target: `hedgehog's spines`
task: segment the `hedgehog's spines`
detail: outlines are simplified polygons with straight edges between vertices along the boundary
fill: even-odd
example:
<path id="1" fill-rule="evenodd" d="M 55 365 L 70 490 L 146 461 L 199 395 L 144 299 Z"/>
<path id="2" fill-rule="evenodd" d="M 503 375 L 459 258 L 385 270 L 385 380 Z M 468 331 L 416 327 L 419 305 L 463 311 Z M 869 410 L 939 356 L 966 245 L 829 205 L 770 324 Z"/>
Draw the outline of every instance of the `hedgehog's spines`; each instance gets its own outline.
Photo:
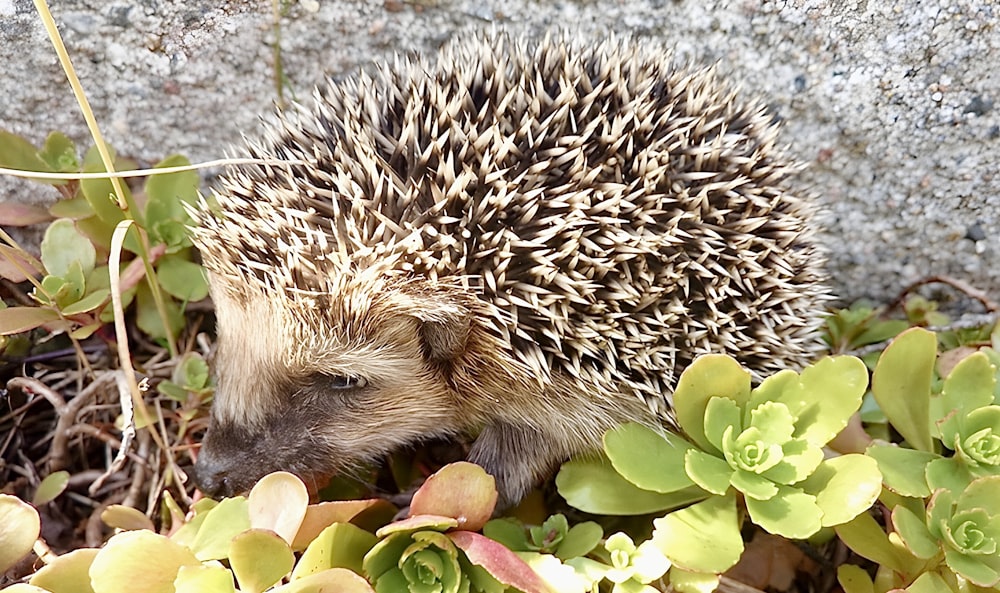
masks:
<path id="1" fill-rule="evenodd" d="M 811 208 L 786 188 L 786 180 L 798 167 L 777 144 L 777 127 L 761 102 L 740 100 L 734 89 L 720 82 L 715 68 L 676 67 L 663 45 L 613 38 L 591 47 L 559 33 L 536 43 L 499 34 L 448 45 L 433 64 L 420 58 L 397 58 L 393 66 L 331 84 L 318 93 L 315 108 L 292 107 L 281 113 L 262 144 L 248 143 L 250 155 L 307 162 L 289 167 L 246 165 L 229 174 L 218 197 L 224 217 L 202 216 L 196 238 L 206 254 L 206 267 L 233 291 L 277 291 L 294 303 L 305 294 L 331 294 L 342 287 L 330 270 L 375 271 L 389 279 L 423 277 L 441 284 L 457 277 L 478 279 L 479 298 L 489 312 L 476 321 L 509 346 L 509 354 L 540 378 L 554 371 L 624 384 L 661 412 L 676 369 L 696 353 L 723 348 L 762 371 L 803 363 L 813 349 L 818 307 L 826 294 L 809 223 Z"/>

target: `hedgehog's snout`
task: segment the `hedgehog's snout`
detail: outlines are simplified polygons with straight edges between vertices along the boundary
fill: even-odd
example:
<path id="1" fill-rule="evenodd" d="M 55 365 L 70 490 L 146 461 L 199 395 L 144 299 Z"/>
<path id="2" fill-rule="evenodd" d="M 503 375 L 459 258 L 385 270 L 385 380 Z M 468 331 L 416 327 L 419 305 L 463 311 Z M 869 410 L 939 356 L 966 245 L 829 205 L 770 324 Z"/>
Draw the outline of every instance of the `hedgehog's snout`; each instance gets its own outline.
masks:
<path id="1" fill-rule="evenodd" d="M 211 498 L 231 497 L 242 493 L 247 489 L 245 485 L 245 470 L 241 471 L 239 467 L 227 456 L 214 454 L 211 449 L 203 446 L 193 470 L 193 476 L 196 484 L 201 491 Z"/>
<path id="2" fill-rule="evenodd" d="M 202 444 L 193 472 L 194 481 L 201 491 L 212 498 L 229 497 L 246 493 L 258 479 L 267 473 L 268 463 L 261 459 L 253 445 L 253 439 L 231 426 L 213 422 Z"/>
<path id="3" fill-rule="evenodd" d="M 194 469 L 193 477 L 199 489 L 208 496 L 212 498 L 230 497 L 236 494 L 230 474 L 232 469 L 221 464 L 211 462 L 209 455 L 200 455 Z"/>

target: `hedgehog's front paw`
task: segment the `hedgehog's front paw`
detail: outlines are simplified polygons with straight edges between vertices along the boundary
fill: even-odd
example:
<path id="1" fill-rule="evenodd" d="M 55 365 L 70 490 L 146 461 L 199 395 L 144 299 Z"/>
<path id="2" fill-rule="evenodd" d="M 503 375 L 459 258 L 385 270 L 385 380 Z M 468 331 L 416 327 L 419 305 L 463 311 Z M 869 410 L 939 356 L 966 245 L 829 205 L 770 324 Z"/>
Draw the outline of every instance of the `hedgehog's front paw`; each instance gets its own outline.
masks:
<path id="1" fill-rule="evenodd" d="M 469 454 L 469 461 L 481 466 L 496 479 L 496 486 L 499 494 L 496 509 L 499 512 L 517 504 L 531 489 L 548 476 L 563 459 L 561 452 L 562 447 L 553 446 L 548 436 L 528 427 L 500 423 L 485 427 L 476 440 Z"/>

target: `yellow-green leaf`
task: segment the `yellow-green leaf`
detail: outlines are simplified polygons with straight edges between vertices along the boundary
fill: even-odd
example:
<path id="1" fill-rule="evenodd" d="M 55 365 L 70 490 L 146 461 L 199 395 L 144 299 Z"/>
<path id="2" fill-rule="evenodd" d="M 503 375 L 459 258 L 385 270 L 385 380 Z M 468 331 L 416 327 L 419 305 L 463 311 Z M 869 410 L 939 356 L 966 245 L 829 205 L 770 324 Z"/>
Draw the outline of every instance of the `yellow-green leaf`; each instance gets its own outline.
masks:
<path id="1" fill-rule="evenodd" d="M 874 593 L 874 584 L 871 578 L 865 570 L 858 566 L 845 564 L 838 567 L 837 574 L 838 582 L 846 593 Z"/>
<path id="2" fill-rule="evenodd" d="M 295 560 L 289 545 L 280 537 L 272 531 L 260 529 L 250 529 L 233 538 L 229 553 L 230 564 L 238 582 L 242 593 L 260 593 L 273 585 L 292 570 Z"/>
<path id="3" fill-rule="evenodd" d="M 136 530 L 143 529 L 155 531 L 152 521 L 144 514 L 140 511 L 134 508 L 116 504 L 108 506 L 101 514 L 102 521 L 109 526 L 117 529 L 126 530 Z"/>
<path id="4" fill-rule="evenodd" d="M 937 350 L 937 339 L 934 333 L 921 328 L 913 328 L 902 333 L 888 346 L 879 359 L 872 380 L 872 390 L 874 397 L 894 428 L 901 434 L 912 447 L 924 451 L 933 451 L 933 445 L 930 430 L 929 410 L 933 373 Z"/>
<path id="5" fill-rule="evenodd" d="M 94 593 L 120 593 L 124 591 L 131 593 L 174 593 L 174 582 L 181 566 L 199 566 L 199 562 L 192 552 L 163 536 L 146 530 L 121 532 L 113 537 L 94 559 L 89 571 Z"/>
<path id="6" fill-rule="evenodd" d="M 0 494 L 0 575 L 30 552 L 40 532 L 40 520 L 37 512 L 32 506 L 12 495 Z"/>
<path id="7" fill-rule="evenodd" d="M 374 589 L 364 578 L 349 570 L 341 568 L 334 568 L 323 572 L 314 574 L 273 589 L 270 593 L 375 593 Z"/>
<path id="8" fill-rule="evenodd" d="M 63 492 L 69 480 L 69 472 L 65 471 L 57 471 L 47 476 L 43 479 L 35 493 L 32 502 L 36 507 L 47 503 L 53 500 Z"/>
<path id="9" fill-rule="evenodd" d="M 235 593 L 235 586 L 232 573 L 220 564 L 214 562 L 196 566 L 183 566 L 179 569 L 177 577 L 174 582 L 175 593 Z"/>
<path id="10" fill-rule="evenodd" d="M 248 511 L 248 501 L 242 497 L 236 497 L 223 500 L 218 505 L 206 512 L 204 518 L 190 547 L 199 560 L 221 559 L 228 557 L 231 540 L 238 534 L 245 531 L 251 527 Z"/>
<path id="11" fill-rule="evenodd" d="M 96 251 L 92 243 L 77 229 L 73 220 L 67 219 L 59 219 L 50 224 L 46 231 L 40 246 L 41 259 L 48 273 L 54 276 L 66 276 L 70 271 L 70 267 L 73 262 L 78 262 L 84 275 L 89 274 L 94 268 L 96 264 Z"/>
<path id="12" fill-rule="evenodd" d="M 655 520 L 654 525 L 653 541 L 659 550 L 675 565 L 694 572 L 709 573 L 722 573 L 737 563 L 744 548 L 739 528 L 735 496 L 715 496 Z"/>
<path id="13" fill-rule="evenodd" d="M 332 568 L 345 568 L 361 573 L 363 557 L 375 544 L 378 540 L 374 535 L 349 523 L 335 523 L 325 529 L 310 543 L 297 564 L 291 578 L 294 580 Z"/>
<path id="14" fill-rule="evenodd" d="M 93 593 L 88 570 L 99 552 L 97 548 L 81 548 L 62 555 L 56 558 L 52 562 L 38 570 L 30 579 L 29 583 L 42 588 L 52 593 Z"/>
<path id="15" fill-rule="evenodd" d="M 705 410 L 711 397 L 728 397 L 742 407 L 749 399 L 751 384 L 751 375 L 737 361 L 725 355 L 710 354 L 698 357 L 681 375 L 673 398 L 675 411 L 679 425 L 694 442 L 705 450 L 711 451 L 715 449 L 704 432 L 704 424 Z"/>

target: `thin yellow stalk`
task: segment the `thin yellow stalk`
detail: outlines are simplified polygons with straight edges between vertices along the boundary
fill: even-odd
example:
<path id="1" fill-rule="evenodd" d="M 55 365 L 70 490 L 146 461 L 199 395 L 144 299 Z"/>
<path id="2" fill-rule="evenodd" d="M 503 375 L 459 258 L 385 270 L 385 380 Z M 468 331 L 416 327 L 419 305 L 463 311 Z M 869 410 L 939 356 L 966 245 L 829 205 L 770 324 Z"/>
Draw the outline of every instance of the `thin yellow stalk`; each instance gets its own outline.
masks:
<path id="1" fill-rule="evenodd" d="M 107 172 L 114 172 L 114 164 L 100 131 L 95 117 L 65 47 L 53 18 L 45 0 L 33 0 L 81 109 Z M 172 357 L 177 355 L 176 341 L 169 330 L 170 325 L 165 303 L 150 260 L 148 256 L 149 248 L 148 238 L 144 230 L 137 225 L 136 229 L 140 242 L 140 256 L 143 261 L 146 273 L 146 280 L 150 287 L 155 304 L 164 326 L 170 353 Z M 138 209 L 130 196 L 124 190 L 121 178 L 111 177 L 112 183 L 119 205 L 128 219 L 134 220 Z M 116 335 L 119 342 L 127 341 L 127 334 L 121 333 Z M 113 300 L 120 300 L 120 295 L 112 292 Z"/>

